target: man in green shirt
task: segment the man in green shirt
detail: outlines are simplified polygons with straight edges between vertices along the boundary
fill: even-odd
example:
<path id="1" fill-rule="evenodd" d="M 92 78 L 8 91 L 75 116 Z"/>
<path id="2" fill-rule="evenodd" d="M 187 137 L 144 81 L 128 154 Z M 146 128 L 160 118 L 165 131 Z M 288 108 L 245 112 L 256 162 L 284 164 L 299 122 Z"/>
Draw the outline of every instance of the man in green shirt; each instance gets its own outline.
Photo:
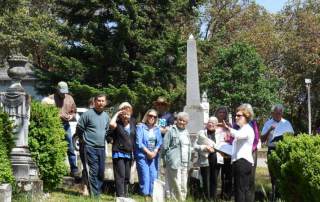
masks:
<path id="1" fill-rule="evenodd" d="M 105 162 L 105 139 L 109 126 L 109 118 L 108 114 L 104 110 L 106 103 L 106 95 L 101 94 L 94 97 L 94 108 L 90 109 L 84 113 L 81 116 L 77 126 L 77 132 L 79 136 L 84 142 L 83 150 L 84 158 L 83 166 L 86 172 L 82 172 L 90 176 L 84 176 L 84 179 L 88 179 L 87 183 L 90 191 L 90 194 L 94 196 L 99 196 L 101 192 L 101 188 L 103 183 L 104 178 Z"/>

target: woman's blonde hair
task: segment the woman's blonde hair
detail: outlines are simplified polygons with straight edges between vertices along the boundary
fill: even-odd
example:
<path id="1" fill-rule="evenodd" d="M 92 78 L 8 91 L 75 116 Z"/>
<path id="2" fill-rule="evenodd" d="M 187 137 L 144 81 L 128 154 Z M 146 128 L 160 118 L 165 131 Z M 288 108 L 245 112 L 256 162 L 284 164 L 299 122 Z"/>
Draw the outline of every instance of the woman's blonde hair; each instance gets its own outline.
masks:
<path id="1" fill-rule="evenodd" d="M 250 104 L 244 103 L 246 104 L 241 104 L 237 109 L 236 111 L 239 112 L 239 111 L 243 113 L 244 117 L 246 118 L 248 122 L 253 119 L 254 114 L 252 106 Z"/>
<path id="2" fill-rule="evenodd" d="M 215 117 L 216 117 L 220 116 L 218 115 L 220 111 L 223 111 L 225 114 L 225 119 L 223 120 L 227 121 L 228 119 L 228 108 L 225 106 L 221 106 L 217 108 L 215 112 Z"/>
<path id="3" fill-rule="evenodd" d="M 157 111 L 154 109 L 149 109 L 144 115 L 143 120 L 142 118 L 142 123 L 145 123 L 146 124 L 149 113 L 154 112 L 156 115 L 155 119 L 155 123 L 153 124 L 156 124 L 158 120 L 157 114 L 158 115 Z"/>

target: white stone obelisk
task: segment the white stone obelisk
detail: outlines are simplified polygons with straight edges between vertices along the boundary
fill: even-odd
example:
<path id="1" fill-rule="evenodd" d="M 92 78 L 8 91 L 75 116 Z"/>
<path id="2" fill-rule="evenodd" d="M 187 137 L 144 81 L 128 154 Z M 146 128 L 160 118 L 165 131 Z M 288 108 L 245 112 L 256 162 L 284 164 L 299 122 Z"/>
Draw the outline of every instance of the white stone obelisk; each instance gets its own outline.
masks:
<path id="1" fill-rule="evenodd" d="M 190 117 L 190 119 L 187 128 L 190 134 L 196 134 L 199 130 L 203 129 L 204 119 L 204 113 L 202 107 L 200 103 L 200 94 L 199 83 L 198 68 L 197 53 L 196 42 L 193 36 L 194 35 L 190 35 L 188 40 L 187 43 L 187 77 L 186 100 L 186 106 L 184 107 L 184 111 L 188 113 Z"/>

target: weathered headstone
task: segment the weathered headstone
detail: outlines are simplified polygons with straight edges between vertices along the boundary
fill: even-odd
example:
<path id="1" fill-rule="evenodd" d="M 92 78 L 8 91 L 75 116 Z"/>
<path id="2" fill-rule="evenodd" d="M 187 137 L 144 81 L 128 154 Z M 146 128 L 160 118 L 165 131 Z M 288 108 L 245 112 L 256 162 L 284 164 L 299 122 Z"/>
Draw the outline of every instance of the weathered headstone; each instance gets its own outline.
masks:
<path id="1" fill-rule="evenodd" d="M 165 202 L 165 182 L 162 181 L 158 179 L 157 178 L 154 182 L 153 189 L 152 201 L 159 202 Z"/>
<path id="2" fill-rule="evenodd" d="M 11 202 L 12 194 L 12 188 L 10 184 L 0 184 L 0 202 Z"/>
<path id="3" fill-rule="evenodd" d="M 130 198 L 121 197 L 117 197 L 116 200 L 116 202 L 135 202 L 135 200 Z"/>
<path id="4" fill-rule="evenodd" d="M 15 145 L 11 152 L 11 159 L 13 171 L 18 187 L 22 191 L 31 191 L 33 192 L 42 191 L 42 182 L 38 176 L 38 170 L 35 164 L 31 158 L 31 155 L 28 148 L 28 131 L 30 112 L 30 97 L 25 91 L 20 82 L 22 78 L 26 75 L 25 67 L 28 61 L 26 57 L 20 55 L 11 56 L 7 61 L 9 65 L 8 74 L 12 80 L 12 82 L 8 89 L 4 92 L 0 92 L 0 102 L 5 112 L 9 114 L 10 119 L 14 122 Z"/>
<path id="5" fill-rule="evenodd" d="M 189 124 L 188 122 L 187 128 L 190 134 L 195 135 L 199 130 L 203 129 L 204 119 L 204 114 L 203 109 L 200 103 L 200 98 L 199 81 L 198 70 L 197 53 L 196 42 L 193 36 L 194 35 L 190 35 L 188 40 L 187 43 L 187 77 L 186 100 L 186 106 L 184 107 L 184 111 L 188 113 L 190 117 Z"/>

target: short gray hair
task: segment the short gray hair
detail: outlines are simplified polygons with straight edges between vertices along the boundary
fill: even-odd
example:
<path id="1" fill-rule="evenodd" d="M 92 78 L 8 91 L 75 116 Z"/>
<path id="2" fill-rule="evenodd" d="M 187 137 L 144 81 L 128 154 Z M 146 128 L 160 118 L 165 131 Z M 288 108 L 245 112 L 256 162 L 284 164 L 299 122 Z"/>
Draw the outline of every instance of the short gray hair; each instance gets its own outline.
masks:
<path id="1" fill-rule="evenodd" d="M 215 116 L 211 116 L 210 118 L 209 116 L 208 122 L 209 124 L 209 122 L 215 124 L 219 123 L 218 122 L 218 120 Z"/>
<path id="2" fill-rule="evenodd" d="M 186 112 L 179 112 L 177 115 L 177 119 L 182 119 L 188 121 L 189 121 L 189 114 Z"/>
<path id="3" fill-rule="evenodd" d="M 284 112 L 284 106 L 281 104 L 276 104 L 272 106 L 271 111 L 272 112 L 276 111 L 277 110 L 281 110 L 279 111 Z"/>

